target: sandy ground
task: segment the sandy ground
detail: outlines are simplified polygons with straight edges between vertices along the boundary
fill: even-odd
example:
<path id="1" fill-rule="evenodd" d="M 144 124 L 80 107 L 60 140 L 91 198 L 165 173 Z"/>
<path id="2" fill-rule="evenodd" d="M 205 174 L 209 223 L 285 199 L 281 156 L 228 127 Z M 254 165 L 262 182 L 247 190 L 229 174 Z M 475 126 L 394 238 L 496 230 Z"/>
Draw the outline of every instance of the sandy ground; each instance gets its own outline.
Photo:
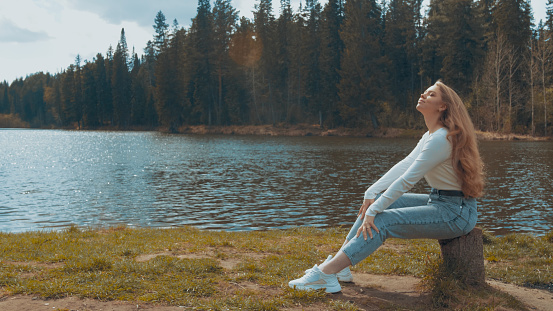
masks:
<path id="1" fill-rule="evenodd" d="M 354 302 L 365 310 L 383 310 L 378 306 L 384 303 L 389 302 L 409 308 L 418 307 L 423 307 L 428 304 L 429 299 L 427 295 L 417 290 L 418 279 L 414 277 L 403 276 L 376 275 L 360 273 L 354 273 L 355 283 L 344 283 L 342 292 L 331 295 L 332 299 Z M 175 306 L 161 306 L 149 304 L 122 302 L 104 302 L 91 299 L 80 299 L 76 297 L 70 297 L 62 299 L 44 300 L 36 297 L 16 295 L 18 296 L 4 296 L 0 298 L 0 311 L 11 311 L 76 310 L 83 311 L 90 310 L 119 311 L 142 310 L 158 310 L 162 311 L 185 310 L 188 308 Z M 553 293 L 544 290 L 524 288 L 491 280 L 487 283 L 497 289 L 510 294 L 527 305 L 530 310 L 547 311 L 553 311 Z M 293 311 L 298 310 L 324 310 L 325 305 L 314 305 L 309 308 L 293 307 L 287 310 Z"/>

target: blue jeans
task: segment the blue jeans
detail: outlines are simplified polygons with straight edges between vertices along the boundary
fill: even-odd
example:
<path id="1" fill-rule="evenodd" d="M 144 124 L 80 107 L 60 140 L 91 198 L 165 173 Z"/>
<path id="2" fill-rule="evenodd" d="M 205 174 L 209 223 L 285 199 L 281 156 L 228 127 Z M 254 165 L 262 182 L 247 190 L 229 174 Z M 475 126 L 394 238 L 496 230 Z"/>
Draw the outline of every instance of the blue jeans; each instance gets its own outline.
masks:
<path id="1" fill-rule="evenodd" d="M 373 238 L 367 237 L 366 241 L 361 233 L 359 237 L 355 237 L 364 219 L 359 216 L 347 236 L 347 244 L 340 249 L 347 255 L 353 265 L 357 264 L 375 251 L 389 237 L 408 239 L 451 239 L 469 233 L 475 226 L 477 219 L 477 204 L 476 199 L 441 195 L 433 192 L 429 195 L 425 194 L 415 194 L 407 193 L 398 199 L 389 207 L 381 213 L 376 215 L 374 222 L 381 233 L 376 233 L 373 229 Z"/>

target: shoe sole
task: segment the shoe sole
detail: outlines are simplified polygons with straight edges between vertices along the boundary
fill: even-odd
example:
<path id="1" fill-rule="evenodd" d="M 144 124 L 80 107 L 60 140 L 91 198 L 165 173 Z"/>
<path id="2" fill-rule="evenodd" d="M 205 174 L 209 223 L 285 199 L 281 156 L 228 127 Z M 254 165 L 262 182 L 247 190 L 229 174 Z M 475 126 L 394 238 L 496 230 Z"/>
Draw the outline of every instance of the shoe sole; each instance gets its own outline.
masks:
<path id="1" fill-rule="evenodd" d="M 322 287 L 315 288 L 311 286 L 310 287 L 306 287 L 301 285 L 288 285 L 293 289 L 300 290 L 304 290 L 308 291 L 312 290 L 325 289 L 325 292 L 328 293 L 336 293 L 341 291 L 341 287 L 340 286 L 328 287 L 320 286 Z"/>
<path id="2" fill-rule="evenodd" d="M 344 277 L 338 277 L 340 276 L 337 277 L 338 281 L 339 281 L 348 283 L 353 282 L 353 278 L 352 276 Z"/>

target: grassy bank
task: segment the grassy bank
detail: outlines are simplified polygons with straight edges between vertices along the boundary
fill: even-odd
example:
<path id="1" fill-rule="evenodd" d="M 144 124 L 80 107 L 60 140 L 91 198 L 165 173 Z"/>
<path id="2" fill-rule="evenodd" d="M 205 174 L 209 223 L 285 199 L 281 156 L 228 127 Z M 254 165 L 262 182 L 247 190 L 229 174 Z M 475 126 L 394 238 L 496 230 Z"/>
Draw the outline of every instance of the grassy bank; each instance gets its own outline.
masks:
<path id="1" fill-rule="evenodd" d="M 419 138 L 424 134 L 425 130 L 394 128 L 389 128 L 381 127 L 377 129 L 369 128 L 348 128 L 342 127 L 330 129 L 322 128 L 318 125 L 306 124 L 297 124 L 293 125 L 287 124 L 279 125 L 260 125 L 238 126 L 207 126 L 203 125 L 189 126 L 185 126 L 178 129 L 178 132 L 184 134 L 212 134 L 235 135 L 254 135 L 277 136 L 337 136 L 360 137 L 391 138 Z M 545 137 L 515 134 L 477 131 L 476 133 L 478 140 L 511 140 L 542 141 L 551 140 L 551 137 Z M 161 128 L 160 131 L 168 131 Z"/>
<path id="2" fill-rule="evenodd" d="M 252 310 L 274 310 L 316 307 L 331 310 L 356 310 L 362 307 L 357 302 L 318 292 L 305 292 L 290 290 L 287 281 L 302 275 L 304 270 L 339 249 L 346 232 L 343 228 L 328 229 L 298 228 L 287 230 L 240 232 L 203 231 L 188 227 L 173 229 L 131 229 L 123 227 L 89 230 L 74 227 L 61 232 L 31 232 L 14 234 L 0 233 L 0 295 L 28 294 L 48 298 L 74 296 L 105 300 L 117 300 L 215 310 L 233 309 Z M 456 295 L 451 296 L 451 290 L 428 280 L 438 275 L 439 247 L 436 241 L 430 240 L 409 241 L 392 239 L 386 242 L 385 246 L 353 269 L 355 273 L 410 275 L 426 280 L 420 290 L 434 293 L 429 296 L 437 309 L 468 305 L 467 310 L 489 310 L 489 304 L 513 310 L 525 309 L 511 298 L 490 290 L 478 290 L 478 295 L 465 288 L 462 295 L 472 297 L 468 300 Z M 513 235 L 497 238 L 486 234 L 485 250 L 487 277 L 522 285 L 551 289 L 553 277 L 553 233 L 546 236 Z M 376 301 L 383 310 L 406 309 L 393 304 Z M 412 306 L 411 310 L 420 310 L 422 306 Z"/>
<path id="3" fill-rule="evenodd" d="M 0 128 L 28 128 L 31 126 L 26 122 L 22 121 L 20 117 L 18 115 L 10 114 L 0 114 Z"/>

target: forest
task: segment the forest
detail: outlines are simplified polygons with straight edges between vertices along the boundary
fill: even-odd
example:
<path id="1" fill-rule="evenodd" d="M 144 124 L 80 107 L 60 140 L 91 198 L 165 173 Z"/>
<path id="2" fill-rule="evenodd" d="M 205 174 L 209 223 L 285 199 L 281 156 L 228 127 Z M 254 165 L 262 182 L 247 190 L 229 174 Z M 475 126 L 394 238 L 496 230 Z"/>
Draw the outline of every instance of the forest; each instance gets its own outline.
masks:
<path id="1" fill-rule="evenodd" d="M 111 46 L 91 60 L 82 60 L 79 55 L 63 72 L 54 74 L 39 72 L 13 81 L 0 83 L 0 114 L 12 116 L 31 127 L 43 128 L 114 129 L 161 129 L 177 133 L 182 126 L 207 125 L 317 124 L 325 128 L 348 127 L 388 127 L 422 129 L 425 125 L 415 107 L 421 93 L 439 79 L 454 88 L 461 96 L 478 130 L 493 132 L 548 136 L 553 134 L 553 0 L 548 0 L 546 21 L 534 21 L 529 0 L 432 0 L 427 10 L 422 12 L 422 0 L 330 0 L 322 6 L 317 0 L 306 0 L 297 12 L 291 9 L 290 0 L 280 0 L 280 8 L 272 8 L 272 0 L 257 0 L 252 19 L 239 16 L 229 0 L 198 0 L 197 13 L 189 27 L 181 27 L 176 19 L 169 23 L 161 10 L 153 19 L 152 37 L 140 54 L 129 50 L 123 29 L 115 49 Z"/>

